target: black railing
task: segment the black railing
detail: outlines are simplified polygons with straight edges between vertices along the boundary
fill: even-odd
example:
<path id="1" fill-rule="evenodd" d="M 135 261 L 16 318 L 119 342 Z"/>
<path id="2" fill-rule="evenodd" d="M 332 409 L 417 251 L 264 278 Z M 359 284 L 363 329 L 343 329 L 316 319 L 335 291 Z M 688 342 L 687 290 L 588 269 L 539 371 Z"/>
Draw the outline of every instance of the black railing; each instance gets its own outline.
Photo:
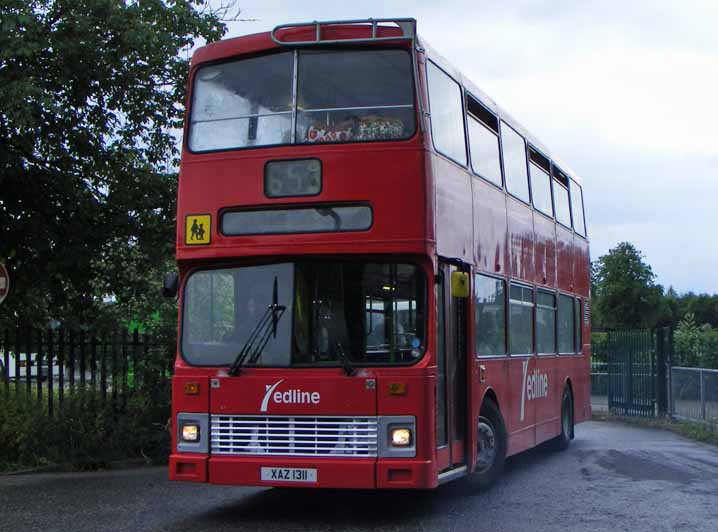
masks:
<path id="1" fill-rule="evenodd" d="M 24 328 L 17 328 L 12 330 L 0 330 L 0 393 L 13 394 L 19 399 L 36 402 L 46 408 L 47 415 L 52 415 L 66 403 L 69 397 L 111 404 L 119 408 L 124 405 L 132 394 L 141 389 L 154 393 L 168 393 L 174 360 L 175 348 L 174 334 L 165 338 L 135 331 L 131 333 L 124 331 L 43 330 Z"/>

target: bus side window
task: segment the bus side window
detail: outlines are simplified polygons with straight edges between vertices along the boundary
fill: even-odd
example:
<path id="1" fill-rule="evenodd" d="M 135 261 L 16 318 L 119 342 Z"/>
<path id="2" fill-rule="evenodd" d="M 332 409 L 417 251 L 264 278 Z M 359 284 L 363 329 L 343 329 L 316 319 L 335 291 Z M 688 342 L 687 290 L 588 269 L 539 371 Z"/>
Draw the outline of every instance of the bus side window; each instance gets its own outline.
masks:
<path id="1" fill-rule="evenodd" d="M 514 196 L 526 203 L 530 203 L 530 199 L 525 141 L 512 127 L 502 121 L 501 124 L 501 134 L 505 175 L 507 191 Z"/>
<path id="2" fill-rule="evenodd" d="M 478 274 L 475 279 L 474 287 L 475 311 L 475 354 L 480 357 L 489 356 L 504 356 L 506 352 L 506 315 L 505 311 L 506 303 L 505 299 L 506 295 L 505 280 Z"/>
<path id="3" fill-rule="evenodd" d="M 429 61 L 427 71 L 428 92 L 431 116 L 431 130 L 434 147 L 439 152 L 463 166 L 467 165 L 467 160 L 463 114 L 462 90 L 459 84 L 451 78 L 438 67 Z"/>
<path id="4" fill-rule="evenodd" d="M 563 294 L 559 294 L 558 307 L 558 346 L 560 354 L 571 354 L 575 352 L 575 325 L 574 298 L 568 295 Z"/>
<path id="5" fill-rule="evenodd" d="M 498 131 L 498 118 L 476 100 L 467 94 L 466 98 L 467 116 L 471 166 L 474 173 L 500 187 L 503 185 L 500 161 L 500 153 Z"/>
<path id="6" fill-rule="evenodd" d="M 570 190 L 571 206 L 575 231 L 580 235 L 586 237 L 586 229 L 584 207 L 583 195 L 581 186 L 576 183 L 572 178 L 570 181 Z"/>
<path id="7" fill-rule="evenodd" d="M 569 181 L 566 175 L 555 167 L 552 168 L 553 176 L 552 182 L 553 190 L 553 194 L 555 205 L 556 220 L 569 229 L 572 227 L 571 210 L 569 196 Z"/>
<path id="8" fill-rule="evenodd" d="M 509 346 L 511 355 L 531 355 L 534 351 L 533 347 L 534 325 L 533 313 L 534 309 L 534 292 L 532 288 L 527 286 L 512 283 L 510 286 L 509 297 L 509 307 L 510 311 L 509 318 Z"/>

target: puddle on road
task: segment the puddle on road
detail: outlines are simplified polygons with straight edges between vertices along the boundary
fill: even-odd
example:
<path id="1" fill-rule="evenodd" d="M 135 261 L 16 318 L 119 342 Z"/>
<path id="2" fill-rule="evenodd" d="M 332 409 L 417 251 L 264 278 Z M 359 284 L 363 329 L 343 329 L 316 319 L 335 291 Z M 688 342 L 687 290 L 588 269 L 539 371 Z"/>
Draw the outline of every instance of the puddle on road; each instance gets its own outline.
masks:
<path id="1" fill-rule="evenodd" d="M 600 454 L 595 463 L 604 469 L 633 480 L 655 480 L 682 483 L 686 483 L 704 478 L 704 474 L 692 467 L 677 463 L 671 463 L 668 457 L 660 453 L 651 453 L 639 451 L 622 452 L 614 450 L 610 450 Z"/>

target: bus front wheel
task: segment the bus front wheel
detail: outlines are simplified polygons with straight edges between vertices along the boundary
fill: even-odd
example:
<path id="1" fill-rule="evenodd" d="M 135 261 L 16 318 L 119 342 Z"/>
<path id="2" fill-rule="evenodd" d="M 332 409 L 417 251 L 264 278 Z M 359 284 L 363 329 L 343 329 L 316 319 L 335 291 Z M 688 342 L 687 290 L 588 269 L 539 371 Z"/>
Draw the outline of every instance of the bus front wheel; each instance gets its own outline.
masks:
<path id="1" fill-rule="evenodd" d="M 497 479 L 502 471 L 506 455 L 507 445 L 507 438 L 505 426 L 502 416 L 498 407 L 492 399 L 486 398 L 482 406 L 477 427 L 477 458 L 475 470 L 471 477 L 472 483 L 480 490 L 488 489 Z"/>

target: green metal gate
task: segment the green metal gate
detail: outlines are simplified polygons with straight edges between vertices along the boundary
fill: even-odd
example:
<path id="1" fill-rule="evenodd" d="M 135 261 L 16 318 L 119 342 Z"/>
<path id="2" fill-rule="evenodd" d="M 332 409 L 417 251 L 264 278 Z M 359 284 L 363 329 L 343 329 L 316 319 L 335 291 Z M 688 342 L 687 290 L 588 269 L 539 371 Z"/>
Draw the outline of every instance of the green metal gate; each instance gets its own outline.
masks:
<path id="1" fill-rule="evenodd" d="M 654 331 L 646 330 L 637 331 L 612 331 L 608 333 L 608 403 L 609 411 L 616 414 L 630 416 L 655 417 L 656 403 L 656 337 Z"/>

